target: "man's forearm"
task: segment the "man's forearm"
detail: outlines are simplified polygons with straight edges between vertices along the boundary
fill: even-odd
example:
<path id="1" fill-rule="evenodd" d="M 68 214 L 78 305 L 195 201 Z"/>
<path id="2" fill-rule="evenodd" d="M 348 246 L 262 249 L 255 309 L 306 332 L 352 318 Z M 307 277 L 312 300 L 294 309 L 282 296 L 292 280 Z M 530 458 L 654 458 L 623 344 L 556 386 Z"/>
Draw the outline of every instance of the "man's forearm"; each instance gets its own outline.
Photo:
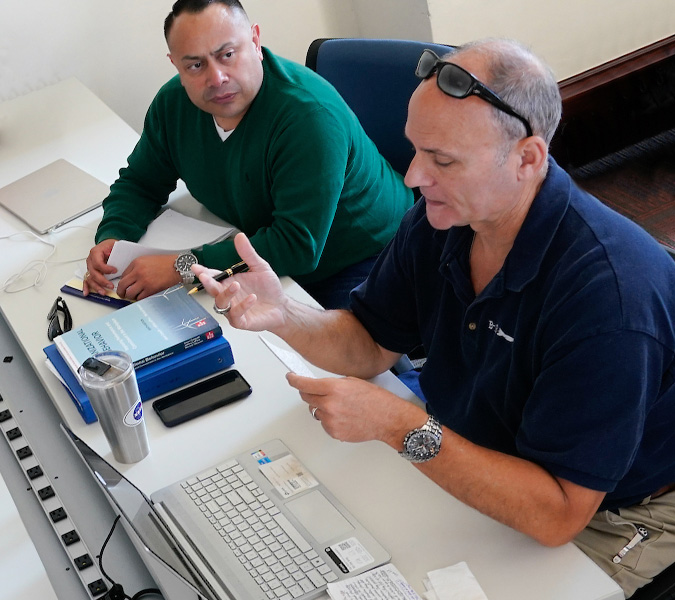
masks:
<path id="1" fill-rule="evenodd" d="M 353 376 L 366 379 L 373 377 L 391 367 L 397 359 L 398 355 L 385 351 L 375 342 L 367 331 L 351 312 L 344 310 L 334 310 L 326 311 L 314 308 L 289 298 L 285 313 L 284 323 L 271 331 L 283 339 L 311 363 L 331 373 Z"/>
<path id="2" fill-rule="evenodd" d="M 444 427 L 442 447 L 438 456 L 429 462 L 418 464 L 418 468 L 445 490 L 466 504 L 500 522 L 532 537 L 544 545 L 555 546 L 571 541 L 585 526 L 596 511 L 605 494 L 557 478 L 535 463 L 475 445 Z"/>

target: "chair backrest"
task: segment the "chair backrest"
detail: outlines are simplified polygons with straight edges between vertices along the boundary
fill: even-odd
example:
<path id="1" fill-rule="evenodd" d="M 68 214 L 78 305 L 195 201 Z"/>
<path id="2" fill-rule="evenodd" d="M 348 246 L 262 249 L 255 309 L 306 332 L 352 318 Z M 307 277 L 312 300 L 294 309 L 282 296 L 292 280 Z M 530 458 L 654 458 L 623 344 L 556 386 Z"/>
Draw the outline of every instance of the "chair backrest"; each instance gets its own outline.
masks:
<path id="1" fill-rule="evenodd" d="M 307 54 L 306 65 L 328 80 L 339 92 L 358 117 L 365 131 L 375 143 L 381 153 L 400 174 L 405 174 L 412 158 L 413 152 L 410 142 L 405 138 L 404 131 L 409 100 L 419 81 L 414 72 L 423 49 L 429 48 L 441 56 L 449 50 L 450 46 L 407 40 L 336 38 L 321 38 L 311 43 Z"/>

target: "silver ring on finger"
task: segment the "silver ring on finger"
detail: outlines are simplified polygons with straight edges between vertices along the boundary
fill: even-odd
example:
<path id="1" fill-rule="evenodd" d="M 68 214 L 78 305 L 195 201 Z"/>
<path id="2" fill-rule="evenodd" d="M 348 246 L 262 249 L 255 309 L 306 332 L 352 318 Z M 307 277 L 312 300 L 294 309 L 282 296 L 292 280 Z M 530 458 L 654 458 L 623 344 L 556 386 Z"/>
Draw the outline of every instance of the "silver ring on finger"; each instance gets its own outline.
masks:
<path id="1" fill-rule="evenodd" d="M 318 407 L 312 407 L 311 412 L 312 417 L 316 420 L 319 421 L 321 420 L 315 415 L 318 410 Z"/>
<path id="2" fill-rule="evenodd" d="M 222 308 L 218 307 L 215 301 L 214 302 L 213 309 L 217 314 L 222 315 L 226 315 L 230 312 L 231 308 L 231 303 L 228 303 L 226 307 Z"/>

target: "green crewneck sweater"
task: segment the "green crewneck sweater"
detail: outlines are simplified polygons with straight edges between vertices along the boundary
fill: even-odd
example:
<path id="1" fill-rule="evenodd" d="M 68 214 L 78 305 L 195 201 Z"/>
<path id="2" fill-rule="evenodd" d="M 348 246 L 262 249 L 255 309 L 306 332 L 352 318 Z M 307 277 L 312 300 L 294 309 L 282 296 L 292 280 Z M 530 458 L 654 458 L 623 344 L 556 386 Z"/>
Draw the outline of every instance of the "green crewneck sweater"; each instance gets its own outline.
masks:
<path id="1" fill-rule="evenodd" d="M 162 87 L 149 108 L 140 140 L 104 202 L 104 215 L 96 235 L 96 243 L 109 238 L 137 241 L 165 203 L 179 178 L 183 180 L 192 196 L 212 212 L 246 233 L 257 251 L 279 275 L 290 275 L 302 284 L 319 281 L 381 251 L 394 234 L 405 211 L 412 205 L 413 196 L 365 133 L 353 113 L 332 86 L 306 67 L 278 57 L 265 49 L 263 86 L 240 123 L 225 142 L 220 139 L 212 116 L 191 104 L 177 75 Z M 193 250 L 201 264 L 222 270 L 239 261 L 231 239 Z"/>

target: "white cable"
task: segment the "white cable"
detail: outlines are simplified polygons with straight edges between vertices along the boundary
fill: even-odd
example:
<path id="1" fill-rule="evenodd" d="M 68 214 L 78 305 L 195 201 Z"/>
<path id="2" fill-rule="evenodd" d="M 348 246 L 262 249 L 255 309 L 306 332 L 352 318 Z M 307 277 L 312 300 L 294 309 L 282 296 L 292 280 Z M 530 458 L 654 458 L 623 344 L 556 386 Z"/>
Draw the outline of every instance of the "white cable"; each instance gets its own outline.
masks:
<path id="1" fill-rule="evenodd" d="M 16 232 L 5 236 L 0 236 L 0 240 L 5 239 L 11 240 L 12 238 L 23 235 L 30 237 L 29 241 L 35 241 L 49 246 L 50 250 L 48 255 L 43 259 L 35 259 L 29 262 L 18 272 L 12 275 L 5 280 L 2 285 L 1 290 L 6 293 L 15 293 L 29 289 L 33 287 L 39 287 L 45 280 L 48 270 L 48 265 L 69 264 L 67 263 L 82 261 L 87 257 L 52 262 L 49 260 L 55 253 L 57 249 L 55 244 L 40 237 L 32 231 L 25 230 Z M 32 282 L 28 282 L 20 287 L 12 287 L 19 284 L 22 278 L 31 272 L 35 272 L 35 277 Z M 89 227 L 72 225 L 58 230 L 59 232 L 74 228 L 92 229 Z"/>

